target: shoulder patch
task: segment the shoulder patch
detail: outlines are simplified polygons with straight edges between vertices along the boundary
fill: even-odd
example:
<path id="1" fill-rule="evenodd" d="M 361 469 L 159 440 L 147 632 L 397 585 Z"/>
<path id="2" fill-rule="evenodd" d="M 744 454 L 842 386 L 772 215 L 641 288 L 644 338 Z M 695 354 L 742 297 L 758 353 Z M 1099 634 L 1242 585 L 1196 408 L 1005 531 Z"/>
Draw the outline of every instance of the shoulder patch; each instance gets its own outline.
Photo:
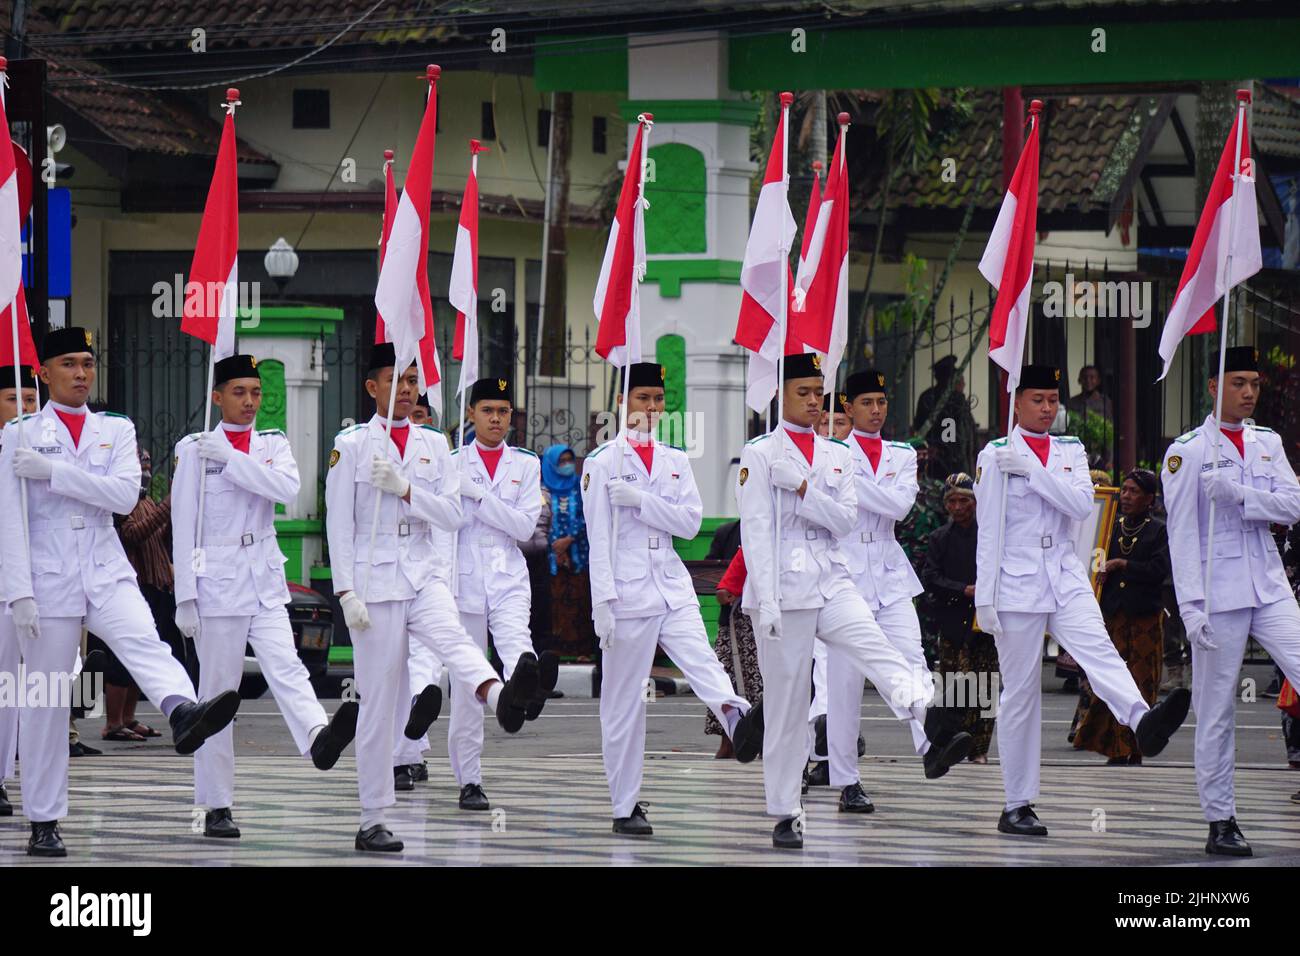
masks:
<path id="1" fill-rule="evenodd" d="M 893 447 L 909 450 L 914 450 L 912 446 L 905 442 L 895 441 L 891 440 L 886 443 Z"/>
<path id="2" fill-rule="evenodd" d="M 328 466 L 329 468 L 333 468 L 340 460 L 341 454 L 339 450 L 336 448 L 331 450 Z"/>
<path id="3" fill-rule="evenodd" d="M 1054 436 L 1059 443 L 1068 444 L 1082 444 L 1081 440 L 1077 437 L 1073 436 Z"/>
<path id="4" fill-rule="evenodd" d="M 336 434 L 343 435 L 351 433 L 368 425 L 368 422 L 364 423 L 358 423 L 343 429 Z"/>
<path id="5" fill-rule="evenodd" d="M 105 411 L 100 413 L 108 417 L 111 417 L 123 419 L 130 420 L 129 416 L 124 414 L 110 411 Z"/>
<path id="6" fill-rule="evenodd" d="M 678 451 L 684 452 L 685 454 L 686 450 L 683 446 L 675 445 L 667 443 L 663 443 L 665 447 L 671 448 Z"/>
<path id="7" fill-rule="evenodd" d="M 600 445 L 587 456 L 589 458 L 594 458 L 611 445 L 613 442 L 605 442 Z"/>
<path id="8" fill-rule="evenodd" d="M 1252 427 L 1254 431 L 1269 433 L 1273 433 L 1275 431 L 1267 426 L 1254 425 Z"/>
<path id="9" fill-rule="evenodd" d="M 1175 441 L 1178 443 L 1186 443 L 1196 436 L 1199 432 L 1196 430 L 1192 430 L 1178 437 Z"/>
<path id="10" fill-rule="evenodd" d="M 1182 458 L 1177 455 L 1170 455 L 1166 462 L 1166 465 L 1170 474 L 1176 473 L 1182 465 Z"/>
<path id="11" fill-rule="evenodd" d="M 195 432 L 197 433 L 192 433 L 185 436 L 180 440 L 181 445 L 182 444 L 189 441 L 197 440 L 201 433 Z"/>
<path id="12" fill-rule="evenodd" d="M 763 440 L 771 437 L 771 433 L 767 433 L 759 436 L 746 442 L 745 445 L 752 445 Z"/>
<path id="13" fill-rule="evenodd" d="M 440 430 L 434 426 L 427 424 L 422 423 L 417 427 L 425 429 L 436 432 L 440 432 Z"/>
<path id="14" fill-rule="evenodd" d="M 533 451 L 529 449 L 515 446 L 511 446 L 515 450 L 534 458 L 540 457 Z"/>
<path id="15" fill-rule="evenodd" d="M 267 429 L 265 430 L 260 430 L 256 433 L 260 435 L 278 435 L 283 437 L 287 437 L 283 431 L 279 429 Z"/>
<path id="16" fill-rule="evenodd" d="M 826 439 L 834 443 L 842 446 L 846 448 L 850 447 L 847 443 L 842 440 L 831 437 Z"/>
<path id="17" fill-rule="evenodd" d="M 1007 443 L 1007 438 L 1005 437 L 995 439 L 990 442 L 990 446 L 995 447 L 1001 447 Z"/>
<path id="18" fill-rule="evenodd" d="M 590 472 L 583 475 L 582 488 L 584 492 L 589 489 L 591 477 Z"/>

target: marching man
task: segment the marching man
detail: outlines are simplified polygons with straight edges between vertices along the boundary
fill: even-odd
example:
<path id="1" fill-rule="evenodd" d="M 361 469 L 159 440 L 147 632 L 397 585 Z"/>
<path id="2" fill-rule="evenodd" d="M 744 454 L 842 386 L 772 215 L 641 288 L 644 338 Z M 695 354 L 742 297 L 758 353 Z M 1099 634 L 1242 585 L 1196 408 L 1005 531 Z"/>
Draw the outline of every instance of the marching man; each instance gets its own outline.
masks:
<path id="1" fill-rule="evenodd" d="M 18 503 L 26 496 L 27 510 L 9 505 L 0 509 L 0 540 L 6 541 L 3 587 L 27 672 L 46 674 L 49 681 L 68 679 L 75 667 L 83 626 L 101 637 L 170 722 L 176 752 L 188 756 L 232 721 L 239 705 L 238 692 L 227 691 L 199 703 L 186 672 L 160 638 L 113 524 L 113 513 L 129 514 L 138 503 L 141 475 L 134 425 L 125 417 L 111 413 L 89 413 L 86 404 L 97 371 L 89 332 L 70 327 L 49 332 L 42 343 L 40 376 L 51 398 L 41 411 L 7 429 L 0 464 L 0 501 Z M 30 856 L 67 856 L 57 823 L 67 812 L 67 793 L 69 700 L 63 695 L 50 706 L 21 708 L 23 763 L 23 808 L 31 823 Z M 30 548 L 20 546 L 27 533 Z"/>
<path id="2" fill-rule="evenodd" d="M 1149 708 L 1108 634 L 1084 565 L 1075 553 L 1076 525 L 1090 514 L 1094 495 L 1085 450 L 1078 438 L 1048 435 L 1059 408 L 1060 370 L 1048 365 L 1025 365 L 1014 398 L 1016 424 L 1010 437 L 992 440 L 978 456 L 976 475 L 978 538 L 975 602 L 978 627 L 994 635 L 1002 674 L 997 730 L 1006 802 L 997 827 L 1001 833 L 1039 837 L 1048 834 L 1031 807 L 1039 794 L 1041 739 L 1041 671 L 1044 634 L 1049 631 L 1089 677 L 1093 690 L 1120 723 L 1133 729 L 1143 756 L 1158 755 L 1185 718 L 1191 695 L 1181 689 Z"/>
<path id="3" fill-rule="evenodd" d="M 741 607 L 752 618 L 764 685 L 762 708 L 764 779 L 768 814 L 778 819 L 772 837 L 776 848 L 802 849 L 803 832 L 800 778 L 808 751 L 806 734 L 814 640 L 819 638 L 839 653 L 836 663 L 852 668 L 856 687 L 869 678 L 899 719 L 915 722 L 927 731 L 918 747 L 927 779 L 941 777 L 969 751 L 970 735 L 942 730 L 938 712 L 929 712 L 926 685 L 881 631 L 849 574 L 848 557 L 835 539 L 858 522 L 852 452 L 841 442 L 815 435 L 813 427 L 822 412 L 823 378 L 817 353 L 786 355 L 783 376 L 783 420 L 778 428 L 745 444 L 738 476 L 738 496 L 748 572 Z"/>
<path id="4" fill-rule="evenodd" d="M 1166 452 L 1162 478 L 1166 504 L 1173 578 L 1181 616 L 1193 649 L 1192 703 L 1196 713 L 1195 766 L 1200 803 L 1209 828 L 1206 853 L 1250 857 L 1252 850 L 1235 821 L 1234 776 L 1234 724 L 1239 672 L 1248 635 L 1255 637 L 1295 686 L 1300 686 L 1300 615 L 1269 525 L 1300 522 L 1300 488 L 1279 435 L 1249 421 L 1261 393 L 1256 351 L 1246 346 L 1226 350 L 1223 384 L 1215 374 L 1207 383 L 1212 400 L 1222 391 L 1221 437 L 1216 436 L 1213 414 L 1197 428 L 1179 437 Z M 1206 566 L 1212 536 L 1213 562 L 1206 592 Z"/>
<path id="5" fill-rule="evenodd" d="M 36 382 L 29 368 L 22 366 L 20 380 L 16 382 L 14 368 L 10 366 L 0 367 L 0 448 L 2 445 L 4 424 L 19 416 L 35 412 L 37 397 Z M 4 782 L 14 776 L 17 750 L 19 709 L 16 701 L 11 707 L 0 702 L 0 816 L 13 816 L 13 809 Z M 0 677 L 8 675 L 17 687 L 20 657 L 18 642 L 11 617 L 0 612 Z M 0 576 L 4 575 L 4 547 L 0 545 Z"/>
<path id="6" fill-rule="evenodd" d="M 277 430 L 253 430 L 262 399 L 260 374 L 253 356 L 233 355 L 215 364 L 212 400 L 223 416 L 215 430 L 187 436 L 178 443 L 171 496 L 177 627 L 195 641 L 200 663 L 199 693 L 206 696 L 239 689 L 246 645 L 250 645 L 301 754 L 310 757 L 317 769 L 330 770 L 355 733 L 358 706 L 354 701 L 343 702 L 332 721 L 326 717 L 295 648 L 286 606 L 290 599 L 273 522 L 275 504 L 292 502 L 301 484 L 287 436 Z M 234 746 L 232 728 L 226 727 L 195 755 L 195 802 L 206 809 L 204 836 L 237 839 L 241 834 L 232 817 L 234 789 Z"/>
<path id="7" fill-rule="evenodd" d="M 660 645 L 682 671 L 695 694 L 711 708 L 734 743 L 736 757 L 743 763 L 755 758 L 762 743 L 762 715 L 735 692 L 709 644 L 691 577 L 673 547 L 673 536 L 691 539 L 699 532 L 703 508 L 690 463 L 684 450 L 655 442 L 653 436 L 665 406 L 664 367 L 656 363 L 631 363 L 625 384 L 627 428 L 615 441 L 602 444 L 584 460 L 581 486 L 588 533 L 594 625 L 603 650 L 600 707 L 603 759 L 613 807 L 613 833 L 643 837 L 653 834 L 644 803 L 638 802 L 643 773 L 647 705 L 654 699 L 650 673 L 656 648 Z"/>
<path id="8" fill-rule="evenodd" d="M 520 663 L 535 659 L 530 632 L 531 592 L 526 563 L 518 544 L 533 537 L 542 505 L 539 458 L 531 451 L 509 446 L 505 440 L 513 410 L 511 385 L 507 377 L 477 378 L 466 400 L 474 437 L 467 446 L 452 451 L 452 466 L 458 473 L 463 512 L 457 546 L 457 578 L 453 592 L 460 619 L 482 653 L 486 654 L 489 629 L 509 679 Z M 453 690 L 448 743 L 449 761 L 460 789 L 459 806 L 462 810 L 487 811 L 491 807 L 482 787 L 481 766 L 484 732 L 481 707 L 473 696 L 473 687 L 458 684 Z M 558 678 L 558 656 L 548 651 L 538 659 L 538 691 L 526 708 L 526 719 L 536 719 Z"/>
<path id="9" fill-rule="evenodd" d="M 386 436 L 385 420 L 378 411 L 368 422 L 344 430 L 336 437 L 326 481 L 327 530 L 335 591 L 352 636 L 360 707 L 356 743 L 361 819 L 354 847 L 366 852 L 399 852 L 404 848 L 385 823 L 385 809 L 395 804 L 393 762 L 395 723 L 403 671 L 408 667 L 408 639 L 429 645 L 457 684 L 473 688 L 474 697 L 494 710 L 501 727 L 512 734 L 523 726 L 527 704 L 537 693 L 538 670 L 535 658 L 519 660 L 511 679 L 503 684 L 459 621 L 450 591 L 436 568 L 450 556 L 438 553 L 432 528 L 455 531 L 462 515 L 458 474 L 453 469 L 445 436 L 429 426 L 412 427 L 407 419 L 420 389 L 416 364 L 394 375 L 395 354 L 391 342 L 374 345 L 364 387 L 380 409 L 387 410 L 393 389 L 393 420 Z M 422 737 L 433 717 L 414 708 L 405 731 L 410 739 Z M 378 507 L 377 534 L 371 532 Z"/>

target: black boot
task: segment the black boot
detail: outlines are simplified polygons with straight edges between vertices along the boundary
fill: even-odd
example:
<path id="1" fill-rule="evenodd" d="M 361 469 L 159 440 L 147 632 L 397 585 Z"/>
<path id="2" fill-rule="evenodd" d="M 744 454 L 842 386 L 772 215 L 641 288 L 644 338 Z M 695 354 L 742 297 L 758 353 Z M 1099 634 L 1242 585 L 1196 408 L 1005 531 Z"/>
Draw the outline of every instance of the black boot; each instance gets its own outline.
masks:
<path id="1" fill-rule="evenodd" d="M 326 727 L 321 730 L 311 744 L 310 753 L 314 766 L 318 769 L 324 771 L 331 769 L 336 763 L 344 749 L 355 737 L 359 707 L 355 701 L 345 701 L 340 706 Z"/>
<path id="2" fill-rule="evenodd" d="M 1206 854 L 1248 857 L 1253 855 L 1252 848 L 1241 833 L 1234 816 L 1226 820 L 1210 822 L 1206 850 Z"/>
<path id="3" fill-rule="evenodd" d="M 429 778 L 426 761 L 421 760 L 421 762 L 409 765 L 410 776 L 414 782 L 426 782 Z"/>
<path id="4" fill-rule="evenodd" d="M 969 733 L 960 732 L 950 736 L 945 744 L 937 745 L 931 740 L 931 746 L 923 757 L 924 774 L 927 779 L 936 779 L 945 775 L 951 767 L 965 759 L 969 752 L 974 741 Z"/>
<path id="5" fill-rule="evenodd" d="M 550 650 L 542 652 L 538 659 L 538 690 L 536 694 L 526 707 L 525 714 L 526 720 L 531 721 L 538 717 L 558 682 L 559 656 Z"/>
<path id="6" fill-rule="evenodd" d="M 818 760 L 805 767 L 803 782 L 805 787 L 830 787 L 829 768 L 829 760 Z"/>
<path id="7" fill-rule="evenodd" d="M 738 721 L 735 727 L 733 738 L 733 748 L 737 761 L 743 763 L 751 762 L 762 752 L 764 735 L 764 722 L 761 698 Z"/>
<path id="8" fill-rule="evenodd" d="M 234 718 L 240 703 L 238 691 L 226 691 L 207 701 L 193 702 L 186 701 L 176 706 L 169 717 L 176 753 L 183 755 L 193 754 L 205 741 L 228 725 Z"/>
<path id="9" fill-rule="evenodd" d="M 394 838 L 393 833 L 382 824 L 376 824 L 371 827 L 359 830 L 354 841 L 355 850 L 369 852 L 401 852 L 404 848 L 403 842 Z"/>
<path id="10" fill-rule="evenodd" d="M 638 802 L 628 817 L 613 818 L 612 832 L 619 835 L 642 836 L 653 835 L 653 829 L 648 820 L 646 811 L 648 804 L 642 802 Z"/>
<path id="11" fill-rule="evenodd" d="M 772 836 L 773 847 L 780 849 L 803 849 L 802 827 L 797 818 L 788 818 L 780 821 L 775 825 Z"/>
<path id="12" fill-rule="evenodd" d="M 393 768 L 394 780 L 394 787 L 395 791 L 404 792 L 414 791 L 415 785 L 411 775 L 409 765 L 400 765 Z"/>
<path id="13" fill-rule="evenodd" d="M 859 783 L 856 783 L 842 789 L 838 807 L 840 812 L 866 814 L 874 811 L 874 805 Z"/>
<path id="14" fill-rule="evenodd" d="M 1189 690 L 1180 687 L 1175 689 L 1165 698 L 1152 707 L 1141 719 L 1135 731 L 1138 746 L 1143 756 L 1156 756 L 1164 749 L 1173 733 L 1180 727 L 1187 715 L 1191 700 L 1191 694 Z"/>
<path id="15" fill-rule="evenodd" d="M 530 652 L 524 652 L 520 657 L 511 677 L 502 687 L 496 709 L 496 715 L 500 726 L 508 733 L 517 733 L 526 719 L 527 704 L 536 696 L 538 687 L 538 663 L 535 655 Z"/>
<path id="16" fill-rule="evenodd" d="M 204 837 L 237 839 L 241 836 L 241 832 L 234 822 L 230 808 L 209 809 L 205 815 Z"/>
<path id="17" fill-rule="evenodd" d="M 1046 827 L 1041 824 L 1031 806 L 1027 805 L 1008 811 L 1004 810 L 1000 817 L 998 824 L 999 832 L 1013 835 L 1030 836 L 1046 836 L 1048 832 Z"/>
<path id="18" fill-rule="evenodd" d="M 59 832 L 57 821 L 31 822 L 31 834 L 26 851 L 29 856 L 46 857 L 67 857 L 67 852 Z"/>
<path id="19" fill-rule="evenodd" d="M 472 783 L 462 787 L 459 794 L 458 805 L 460 809 L 474 811 L 486 811 L 491 809 L 490 804 L 480 784 Z"/>
<path id="20" fill-rule="evenodd" d="M 0 816 L 13 816 L 13 806 L 10 800 L 6 789 L 2 783 L 0 783 Z"/>
<path id="21" fill-rule="evenodd" d="M 442 704 L 442 693 L 439 685 L 429 684 L 422 690 L 413 703 L 404 730 L 404 736 L 411 740 L 418 740 L 423 737 L 431 725 L 439 716 Z"/>

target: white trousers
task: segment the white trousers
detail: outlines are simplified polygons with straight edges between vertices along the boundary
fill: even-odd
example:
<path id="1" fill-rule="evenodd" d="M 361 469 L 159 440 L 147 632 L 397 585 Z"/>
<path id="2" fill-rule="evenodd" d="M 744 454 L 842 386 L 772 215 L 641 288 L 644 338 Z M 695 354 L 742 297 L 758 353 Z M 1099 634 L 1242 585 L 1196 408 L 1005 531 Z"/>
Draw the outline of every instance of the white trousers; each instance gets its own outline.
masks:
<path id="1" fill-rule="evenodd" d="M 843 650 L 842 659 L 857 676 L 859 696 L 862 678 L 870 679 L 899 719 L 923 722 L 928 694 L 902 654 L 886 639 L 861 595 L 845 590 L 822 608 L 782 611 L 782 638 L 775 640 L 758 637 L 757 648 L 764 686 L 764 725 L 763 771 L 768 814 L 782 819 L 799 815 L 801 778 L 807 755 L 807 716 L 811 693 L 810 685 L 815 637 L 823 640 L 830 649 Z"/>
<path id="2" fill-rule="evenodd" d="M 709 643 L 697 605 L 688 605 L 661 615 L 639 618 L 615 618 L 615 632 L 610 646 L 602 655 L 602 681 L 599 707 L 602 737 L 602 754 L 615 819 L 629 816 L 636 804 L 642 783 L 646 726 L 646 708 L 656 700 L 650 673 L 657 645 L 661 646 L 684 675 L 696 696 L 714 712 L 724 729 L 731 725 L 722 708 L 732 706 L 742 714 L 748 711 L 750 703 L 738 696 Z"/>
<path id="3" fill-rule="evenodd" d="M 1212 640 L 1219 648 L 1214 652 L 1192 646 L 1192 704 L 1196 717 L 1195 740 L 1195 769 L 1201 805 L 1206 821 L 1225 820 L 1235 815 L 1234 783 L 1235 705 L 1240 690 L 1239 679 L 1241 664 L 1248 636 L 1253 636 L 1267 651 L 1295 687 L 1300 685 L 1300 610 L 1294 600 L 1290 598 L 1261 607 L 1211 613 Z"/>
<path id="4" fill-rule="evenodd" d="M 510 592 L 494 606 L 489 606 L 486 614 L 460 614 L 461 621 L 479 649 L 486 657 L 489 629 L 503 665 L 505 678 L 510 678 L 521 655 L 534 651 L 529 629 L 531 595 L 527 589 Z M 484 738 L 484 710 L 474 696 L 474 688 L 458 681 L 451 688 L 451 712 L 448 735 L 449 761 L 458 786 L 482 783 L 481 760 Z"/>
<path id="5" fill-rule="evenodd" d="M 356 688 L 359 698 L 358 728 L 355 743 L 362 828 L 385 822 L 383 810 L 396 803 L 392 768 L 396 705 L 404 672 L 407 676 L 407 691 L 404 702 L 409 709 L 408 640 L 426 644 L 451 672 L 453 678 L 473 682 L 475 687 L 498 678 L 461 624 L 448 588 L 437 580 L 424 587 L 412 600 L 367 603 L 371 624 L 369 629 L 352 631 Z"/>
<path id="6" fill-rule="evenodd" d="M 0 785 L 14 776 L 17 749 L 19 714 L 18 700 L 13 701 L 11 705 L 0 699 Z M 0 609 L 0 680 L 11 682 L 14 688 L 18 690 L 19 665 L 21 658 L 17 637 L 12 618 Z"/>
<path id="7" fill-rule="evenodd" d="M 996 636 L 1001 685 L 997 717 L 997 737 L 1007 810 L 1027 805 L 1039 796 L 1041 747 L 1041 677 L 1044 633 L 1049 632 L 1086 673 L 1094 694 L 1106 704 L 1118 722 L 1133 729 L 1149 708 L 1108 634 L 1097 602 L 1090 592 L 1074 596 L 1051 613 L 998 611 L 1003 633 Z"/>
<path id="8" fill-rule="evenodd" d="M 195 691 L 186 672 L 157 634 L 151 612 L 134 581 L 122 581 L 102 607 L 89 606 L 85 617 L 40 617 L 40 637 L 34 640 L 19 638 L 20 651 L 29 676 L 39 671 L 49 679 L 76 672 L 83 626 L 101 638 L 121 661 L 145 695 L 159 707 L 168 697 L 195 701 Z M 66 696 L 46 701 L 47 706 L 21 707 L 19 717 L 22 731 L 23 771 L 23 809 L 31 822 L 55 821 L 67 815 L 68 731 L 70 701 Z"/>
<path id="9" fill-rule="evenodd" d="M 312 730 L 327 725 L 328 719 L 311 686 L 309 676 L 294 647 L 292 629 L 285 606 L 262 609 L 255 615 L 202 617 L 196 645 L 200 666 L 199 696 L 206 700 L 229 690 L 238 690 L 242 678 L 245 644 L 251 645 L 263 676 L 287 724 L 300 755 L 309 754 Z M 195 804 L 208 809 L 233 807 L 235 766 L 232 722 L 210 738 L 194 754 Z"/>
<path id="10" fill-rule="evenodd" d="M 409 646 L 407 666 L 402 674 L 402 682 L 395 697 L 393 767 L 420 764 L 430 745 L 427 733 L 417 740 L 406 739 L 404 730 L 413 700 L 428 685 L 441 683 L 443 668 L 437 657 L 429 647 L 419 641 L 408 641 Z"/>

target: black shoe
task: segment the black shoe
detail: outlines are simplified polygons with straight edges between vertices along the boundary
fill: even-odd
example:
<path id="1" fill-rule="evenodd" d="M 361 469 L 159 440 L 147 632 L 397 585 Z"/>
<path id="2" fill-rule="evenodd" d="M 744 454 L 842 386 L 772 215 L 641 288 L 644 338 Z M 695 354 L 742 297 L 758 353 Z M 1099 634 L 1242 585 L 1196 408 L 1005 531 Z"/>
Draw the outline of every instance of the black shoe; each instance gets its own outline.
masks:
<path id="1" fill-rule="evenodd" d="M 529 701 L 525 711 L 525 718 L 529 721 L 535 720 L 540 714 L 547 700 L 553 696 L 555 686 L 558 681 L 559 657 L 552 650 L 543 652 L 538 658 L 538 690 L 533 699 Z"/>
<path id="2" fill-rule="evenodd" d="M 356 701 L 344 701 L 327 724 L 317 735 L 310 748 L 311 759 L 316 768 L 323 771 L 333 768 L 343 751 L 355 737 L 359 708 Z"/>
<path id="3" fill-rule="evenodd" d="M 240 703 L 238 691 L 225 691 L 208 701 L 184 702 L 175 707 L 169 718 L 176 753 L 189 756 L 199 749 L 205 741 L 228 725 L 234 718 Z"/>
<path id="4" fill-rule="evenodd" d="M 406 792 L 413 791 L 415 787 L 414 781 L 411 775 L 409 765 L 401 765 L 393 768 L 394 780 L 394 787 L 395 791 Z"/>
<path id="5" fill-rule="evenodd" d="M 79 741 L 69 745 L 69 757 L 101 756 L 103 751 L 88 746 Z"/>
<path id="6" fill-rule="evenodd" d="M 420 740 L 440 714 L 442 703 L 442 693 L 439 685 L 429 684 L 422 690 L 413 703 L 404 730 L 404 736 L 411 740 Z"/>
<path id="7" fill-rule="evenodd" d="M 629 817 L 613 818 L 612 832 L 619 835 L 642 836 L 648 836 L 653 834 L 653 829 L 648 821 L 646 811 L 648 804 L 639 801 L 633 809 Z"/>
<path id="8" fill-rule="evenodd" d="M 511 677 L 502 687 L 496 710 L 497 721 L 507 733 L 517 733 L 526 719 L 527 704 L 536 696 L 538 688 L 538 660 L 532 652 L 524 652 L 520 657 Z"/>
<path id="9" fill-rule="evenodd" d="M 429 778 L 427 765 L 423 760 L 421 762 L 409 765 L 410 776 L 414 782 L 426 782 Z"/>
<path id="10" fill-rule="evenodd" d="M 472 783 L 461 787 L 458 804 L 460 809 L 474 811 L 490 811 L 490 804 L 480 784 Z"/>
<path id="11" fill-rule="evenodd" d="M 778 822 L 773 830 L 772 841 L 774 847 L 780 849 L 803 849 L 802 827 L 797 826 L 797 818 L 787 818 Z"/>
<path id="12" fill-rule="evenodd" d="M 1280 696 L 1281 686 L 1281 679 L 1275 670 L 1273 678 L 1266 688 L 1261 692 L 1261 696 L 1270 699 L 1275 699 Z"/>
<path id="13" fill-rule="evenodd" d="M 874 805 L 859 783 L 855 783 L 842 790 L 839 801 L 839 812 L 867 814 L 874 811 Z"/>
<path id="14" fill-rule="evenodd" d="M 803 777 L 804 787 L 830 787 L 829 770 L 829 761 L 816 761 L 806 766 Z"/>
<path id="15" fill-rule="evenodd" d="M 31 833 L 27 848 L 27 855 L 41 857 L 67 857 L 67 852 L 59 831 L 57 821 L 31 822 Z"/>
<path id="16" fill-rule="evenodd" d="M 1009 811 L 1005 811 L 1001 814 L 998 824 L 999 832 L 1013 835 L 1032 836 L 1046 836 L 1048 832 L 1047 828 L 1041 824 L 1031 806 L 1023 806 Z"/>
<path id="17" fill-rule="evenodd" d="M 864 738 L 860 733 L 857 738 L 857 756 L 861 758 L 866 755 L 866 744 Z"/>
<path id="18" fill-rule="evenodd" d="M 382 824 L 376 824 L 368 828 L 359 830 L 355 838 L 354 845 L 356 850 L 371 852 L 402 852 L 404 848 L 403 842 L 394 838 L 393 833 Z"/>
<path id="19" fill-rule="evenodd" d="M 1153 706 L 1141 719 L 1135 731 L 1136 739 L 1142 756 L 1155 757 L 1164 749 L 1173 733 L 1180 727 L 1187 715 L 1191 700 L 1191 694 L 1189 690 L 1180 687 L 1175 689 L 1165 698 Z"/>
<path id="20" fill-rule="evenodd" d="M 6 789 L 3 784 L 0 784 L 0 816 L 12 816 L 14 811 Z"/>
<path id="21" fill-rule="evenodd" d="M 764 729 L 763 706 L 761 699 L 740 717 L 736 725 L 733 736 L 733 747 L 737 761 L 743 763 L 752 762 L 763 750 Z"/>
<path id="22" fill-rule="evenodd" d="M 952 766 L 964 760 L 968 754 L 973 743 L 973 739 L 969 733 L 959 732 L 951 736 L 946 743 L 939 745 L 933 743 L 923 758 L 924 774 L 927 779 L 936 779 L 945 775 Z"/>
<path id="23" fill-rule="evenodd" d="M 204 837 L 238 839 L 242 833 L 233 821 L 231 810 L 227 808 L 207 810 L 205 816 Z"/>
<path id="24" fill-rule="evenodd" d="M 829 754 L 827 739 L 827 715 L 823 714 L 814 719 L 814 747 L 813 749 L 814 757 L 820 757 Z"/>
<path id="25" fill-rule="evenodd" d="M 1207 854 L 1249 857 L 1253 855 L 1252 848 L 1241 833 L 1234 816 L 1226 820 L 1209 822 L 1209 833 L 1205 849 Z"/>

